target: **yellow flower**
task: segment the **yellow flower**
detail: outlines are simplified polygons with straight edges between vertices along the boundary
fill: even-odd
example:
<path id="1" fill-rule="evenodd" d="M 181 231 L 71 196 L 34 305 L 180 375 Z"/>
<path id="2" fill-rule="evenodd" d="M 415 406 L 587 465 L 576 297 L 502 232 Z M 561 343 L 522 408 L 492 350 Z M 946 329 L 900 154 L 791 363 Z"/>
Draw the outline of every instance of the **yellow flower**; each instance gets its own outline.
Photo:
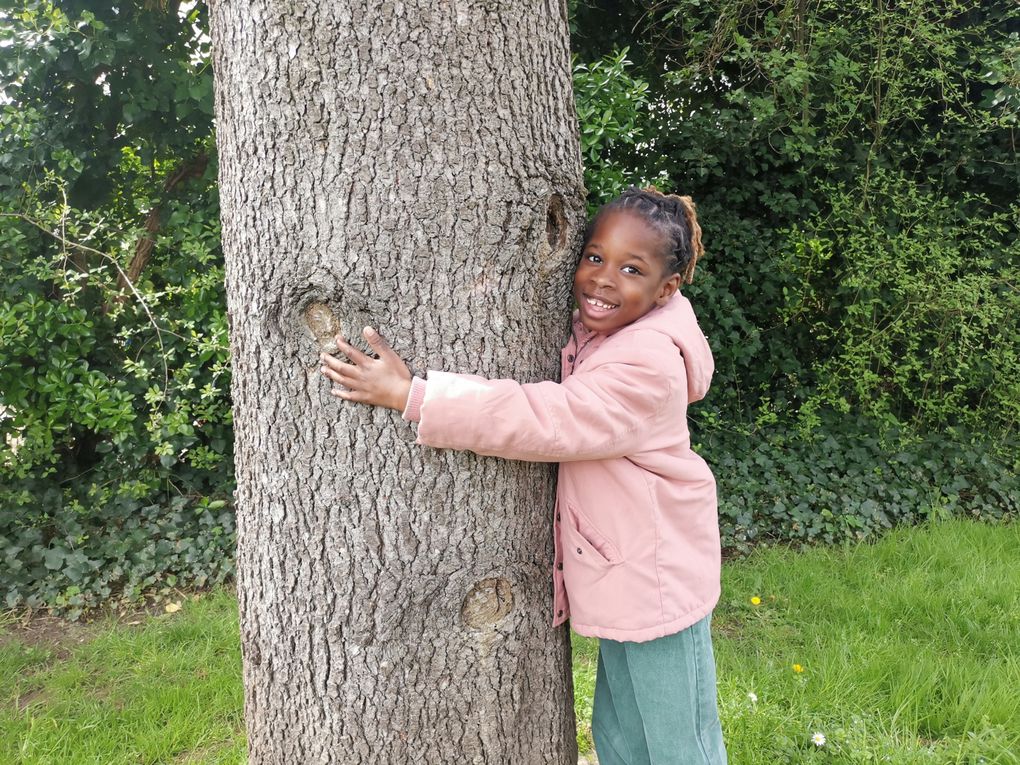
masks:
<path id="1" fill-rule="evenodd" d="M 760 605 L 762 601 L 760 597 L 756 595 L 751 597 L 750 601 L 752 605 L 756 606 Z"/>
<path id="2" fill-rule="evenodd" d="M 803 666 L 799 664 L 794 664 L 793 663 L 792 668 L 795 673 L 802 673 L 804 670 Z"/>

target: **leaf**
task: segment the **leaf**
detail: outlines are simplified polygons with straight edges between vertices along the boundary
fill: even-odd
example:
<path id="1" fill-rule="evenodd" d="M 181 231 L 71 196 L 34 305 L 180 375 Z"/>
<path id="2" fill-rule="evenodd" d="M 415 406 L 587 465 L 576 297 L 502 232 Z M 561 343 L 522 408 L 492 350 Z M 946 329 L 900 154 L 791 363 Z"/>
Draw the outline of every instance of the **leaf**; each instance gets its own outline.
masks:
<path id="1" fill-rule="evenodd" d="M 55 548 L 48 548 L 43 554 L 45 564 L 47 569 L 52 570 L 58 570 L 63 566 L 65 558 L 65 552 L 63 549 Z"/>

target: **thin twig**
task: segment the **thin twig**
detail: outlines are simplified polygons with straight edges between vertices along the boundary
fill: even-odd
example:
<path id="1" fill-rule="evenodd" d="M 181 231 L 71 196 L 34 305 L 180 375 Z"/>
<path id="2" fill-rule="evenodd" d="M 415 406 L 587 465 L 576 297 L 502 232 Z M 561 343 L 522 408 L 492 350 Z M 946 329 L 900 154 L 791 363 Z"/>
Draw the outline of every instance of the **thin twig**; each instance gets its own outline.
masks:
<path id="1" fill-rule="evenodd" d="M 64 248 L 68 247 L 96 255 L 110 262 L 114 267 L 123 281 L 130 289 L 142 307 L 152 325 L 155 329 L 161 352 L 161 360 L 164 371 L 164 378 L 163 401 L 167 398 L 169 386 L 169 377 L 166 359 L 166 352 L 162 337 L 162 332 L 146 302 L 133 283 L 127 276 L 115 258 L 109 254 L 79 243 L 69 240 L 64 236 L 50 230 L 41 223 L 23 213 L 0 213 L 0 217 L 5 217 L 21 219 L 57 240 Z"/>

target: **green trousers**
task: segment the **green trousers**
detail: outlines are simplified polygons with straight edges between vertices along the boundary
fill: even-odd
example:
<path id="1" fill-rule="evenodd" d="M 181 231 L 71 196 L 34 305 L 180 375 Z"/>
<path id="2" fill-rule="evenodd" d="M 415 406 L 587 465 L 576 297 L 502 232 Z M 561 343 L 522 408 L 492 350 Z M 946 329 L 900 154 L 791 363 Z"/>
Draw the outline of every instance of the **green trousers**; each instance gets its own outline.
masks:
<path id="1" fill-rule="evenodd" d="M 600 644 L 592 724 L 593 736 L 599 765 L 725 765 L 726 758 L 716 700 L 716 679 L 708 616 L 679 633 L 640 643 L 601 639 Z"/>

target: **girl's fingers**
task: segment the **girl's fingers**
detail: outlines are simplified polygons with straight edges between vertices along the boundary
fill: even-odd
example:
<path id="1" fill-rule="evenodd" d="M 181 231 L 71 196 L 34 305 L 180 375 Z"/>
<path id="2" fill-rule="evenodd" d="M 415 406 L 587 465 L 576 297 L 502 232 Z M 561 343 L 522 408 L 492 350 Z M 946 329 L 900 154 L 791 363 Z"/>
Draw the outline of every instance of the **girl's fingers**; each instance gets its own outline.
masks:
<path id="1" fill-rule="evenodd" d="M 396 408 L 401 395 L 406 399 L 406 390 L 402 390 L 410 385 L 411 375 L 403 361 L 391 348 L 385 340 L 374 328 L 364 327 L 363 334 L 371 349 L 366 354 L 348 343 L 342 335 L 335 335 L 340 355 L 344 353 L 351 363 L 345 363 L 325 353 L 320 354 L 322 373 L 331 381 L 343 387 L 330 389 L 331 395 L 348 401 Z"/>
<path id="2" fill-rule="evenodd" d="M 334 358 L 333 363 L 319 367 L 320 371 L 327 377 L 335 382 L 342 382 L 345 386 L 349 381 L 353 381 L 361 378 L 360 370 L 353 364 L 346 364 L 342 361 L 338 361 Z"/>
<path id="3" fill-rule="evenodd" d="M 322 366 L 326 369 L 332 369 L 344 363 L 328 353 L 322 352 L 320 355 L 320 361 Z"/>
<path id="4" fill-rule="evenodd" d="M 333 383 L 343 387 L 330 387 L 329 391 L 332 395 L 336 395 L 346 399 L 347 395 L 357 390 L 358 386 L 358 381 L 322 367 L 323 374 Z"/>
<path id="5" fill-rule="evenodd" d="M 338 389 L 331 389 L 329 394 L 342 399 L 359 403 L 375 403 L 369 395 L 356 390 Z"/>
<path id="6" fill-rule="evenodd" d="M 378 331 L 371 327 L 365 327 L 362 334 L 371 347 L 378 353 L 380 357 L 386 356 L 389 357 L 396 357 L 395 353 Z"/>
<path id="7" fill-rule="evenodd" d="M 362 365 L 372 360 L 371 358 L 347 342 L 341 335 L 337 335 L 336 339 L 338 347 L 355 365 Z"/>
<path id="8" fill-rule="evenodd" d="M 339 375 L 347 377 L 355 377 L 359 375 L 360 371 L 357 366 L 343 362 L 324 354 L 322 357 L 322 364 L 321 371 L 333 380 L 335 375 Z"/>

